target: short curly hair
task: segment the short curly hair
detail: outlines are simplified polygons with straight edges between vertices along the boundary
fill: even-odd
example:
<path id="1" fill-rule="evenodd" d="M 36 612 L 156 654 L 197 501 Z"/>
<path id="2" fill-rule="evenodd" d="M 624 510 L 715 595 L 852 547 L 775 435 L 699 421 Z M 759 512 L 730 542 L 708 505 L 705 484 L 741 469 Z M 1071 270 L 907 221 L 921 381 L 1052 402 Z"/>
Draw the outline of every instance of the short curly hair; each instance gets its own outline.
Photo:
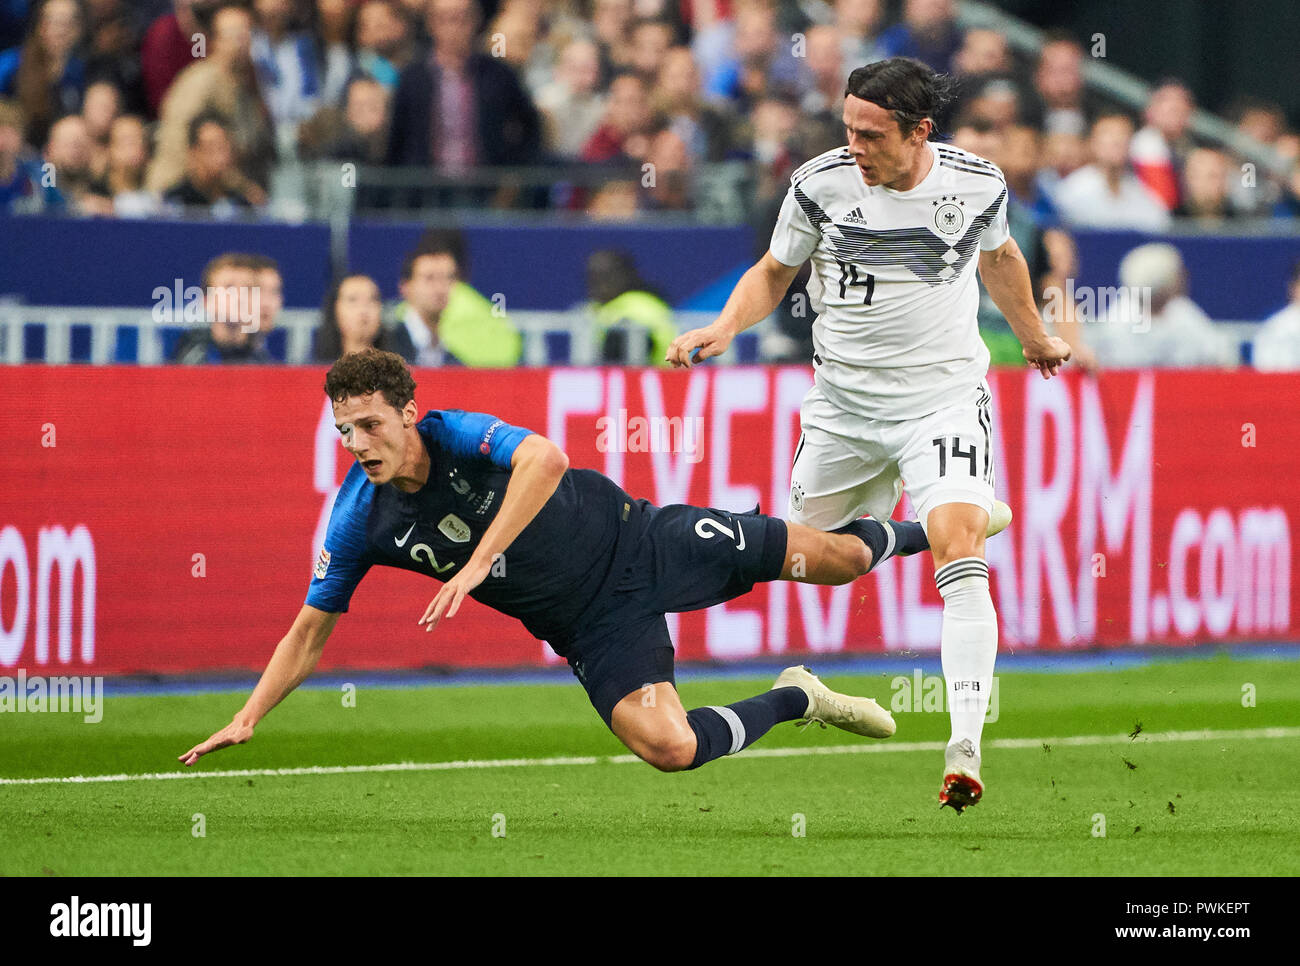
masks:
<path id="1" fill-rule="evenodd" d="M 414 399 L 416 384 L 406 363 L 400 355 L 371 347 L 342 356 L 334 363 L 327 374 L 324 389 L 331 401 L 342 402 L 351 397 L 363 396 L 377 392 L 381 393 L 388 404 L 399 410 Z"/>

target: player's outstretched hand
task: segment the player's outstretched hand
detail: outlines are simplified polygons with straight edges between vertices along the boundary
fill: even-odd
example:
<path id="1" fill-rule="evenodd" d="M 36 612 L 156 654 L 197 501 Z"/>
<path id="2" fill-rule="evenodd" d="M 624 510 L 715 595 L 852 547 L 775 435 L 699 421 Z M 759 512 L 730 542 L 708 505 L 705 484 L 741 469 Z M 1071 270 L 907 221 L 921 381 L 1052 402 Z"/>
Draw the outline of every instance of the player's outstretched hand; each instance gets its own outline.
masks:
<path id="1" fill-rule="evenodd" d="M 676 367 L 689 367 L 694 363 L 722 354 L 729 346 L 733 337 L 731 332 L 716 322 L 708 326 L 683 333 L 673 340 L 666 355 L 666 360 Z M 698 356 L 693 359 L 692 354 L 699 348 Z"/>
<path id="2" fill-rule="evenodd" d="M 432 631 L 444 616 L 450 618 L 456 614 L 462 601 L 467 594 L 481 584 L 491 570 L 491 563 L 483 563 L 472 558 L 462 570 L 442 586 L 417 623 L 426 625 L 426 631 Z"/>
<path id="3" fill-rule="evenodd" d="M 236 744 L 246 743 L 254 735 L 252 726 L 243 724 L 238 721 L 232 721 L 229 725 L 214 734 L 208 739 L 195 746 L 185 753 L 178 756 L 178 760 L 190 767 L 202 756 L 211 752 Z"/>
<path id="4" fill-rule="evenodd" d="M 1023 350 L 1023 354 L 1028 364 L 1038 369 L 1045 380 L 1057 374 L 1064 363 L 1071 358 L 1071 348 L 1064 340 L 1050 335 L 1042 346 L 1028 347 Z"/>

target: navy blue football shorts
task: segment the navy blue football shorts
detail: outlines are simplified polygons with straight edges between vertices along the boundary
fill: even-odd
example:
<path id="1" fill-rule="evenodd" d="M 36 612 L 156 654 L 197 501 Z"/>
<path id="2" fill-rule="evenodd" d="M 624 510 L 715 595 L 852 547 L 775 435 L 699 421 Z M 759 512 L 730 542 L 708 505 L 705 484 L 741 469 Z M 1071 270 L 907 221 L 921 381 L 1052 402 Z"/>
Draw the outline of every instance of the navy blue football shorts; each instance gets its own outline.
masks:
<path id="1" fill-rule="evenodd" d="M 685 505 L 655 506 L 642 499 L 634 503 L 627 529 L 619 538 L 634 541 L 617 562 L 622 571 L 608 592 L 590 610 L 587 623 L 568 640 L 553 643 L 558 653 L 564 654 L 602 719 L 610 726 L 613 707 L 626 696 L 658 682 L 674 683 L 674 650 L 664 614 L 702 609 L 747 594 L 756 583 L 779 579 L 788 547 L 786 522 L 756 513 L 737 513 Z"/>

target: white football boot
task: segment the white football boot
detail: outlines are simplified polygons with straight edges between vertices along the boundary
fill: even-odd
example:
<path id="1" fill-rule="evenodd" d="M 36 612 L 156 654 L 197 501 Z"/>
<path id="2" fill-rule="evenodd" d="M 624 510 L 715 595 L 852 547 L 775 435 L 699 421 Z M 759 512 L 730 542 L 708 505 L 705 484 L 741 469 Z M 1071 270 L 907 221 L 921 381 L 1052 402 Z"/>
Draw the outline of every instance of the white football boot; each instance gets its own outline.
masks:
<path id="1" fill-rule="evenodd" d="M 808 708 L 803 717 L 805 724 L 816 722 L 823 725 L 830 724 L 859 735 L 877 738 L 888 738 L 896 732 L 896 725 L 890 713 L 870 698 L 845 695 L 831 690 L 804 666 L 793 666 L 781 671 L 772 689 L 793 686 L 802 689 L 809 697 Z"/>
<path id="2" fill-rule="evenodd" d="M 945 749 L 945 768 L 940 796 L 941 808 L 950 805 L 959 815 L 968 807 L 979 803 L 983 792 L 983 786 L 979 776 L 980 758 L 975 752 L 972 742 L 967 738 L 949 746 Z"/>

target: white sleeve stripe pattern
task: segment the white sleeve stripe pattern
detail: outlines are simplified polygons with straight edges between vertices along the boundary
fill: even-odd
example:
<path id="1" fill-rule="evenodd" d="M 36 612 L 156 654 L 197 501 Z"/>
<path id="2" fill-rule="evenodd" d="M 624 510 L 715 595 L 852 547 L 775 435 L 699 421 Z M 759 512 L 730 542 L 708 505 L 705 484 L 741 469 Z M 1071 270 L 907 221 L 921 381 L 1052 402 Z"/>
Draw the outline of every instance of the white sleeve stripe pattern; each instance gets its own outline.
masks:
<path id="1" fill-rule="evenodd" d="M 792 184 L 802 179 L 823 164 L 848 162 L 852 164 L 852 159 L 846 148 L 840 148 L 817 156 L 811 159 L 794 171 L 791 177 Z"/>
<path id="2" fill-rule="evenodd" d="M 940 162 L 940 166 L 968 173 L 994 178 L 1004 182 L 1003 176 L 996 172 L 996 171 L 970 167 L 950 161 L 945 160 Z"/>
<path id="3" fill-rule="evenodd" d="M 733 710 L 724 706 L 707 706 L 717 713 L 729 726 L 732 737 L 732 743 L 727 755 L 733 755 L 744 747 L 745 739 L 745 730 L 742 722 Z"/>
<path id="4" fill-rule="evenodd" d="M 804 213 L 813 228 L 820 232 L 822 224 L 830 224 L 831 220 L 824 210 L 807 196 L 801 188 L 795 187 L 794 192 L 795 199 Z"/>
<path id="5" fill-rule="evenodd" d="M 955 150 L 950 147 L 939 145 L 936 149 L 942 158 L 959 161 L 976 166 L 986 167 L 997 170 L 997 166 L 983 158 L 969 153 Z"/>

